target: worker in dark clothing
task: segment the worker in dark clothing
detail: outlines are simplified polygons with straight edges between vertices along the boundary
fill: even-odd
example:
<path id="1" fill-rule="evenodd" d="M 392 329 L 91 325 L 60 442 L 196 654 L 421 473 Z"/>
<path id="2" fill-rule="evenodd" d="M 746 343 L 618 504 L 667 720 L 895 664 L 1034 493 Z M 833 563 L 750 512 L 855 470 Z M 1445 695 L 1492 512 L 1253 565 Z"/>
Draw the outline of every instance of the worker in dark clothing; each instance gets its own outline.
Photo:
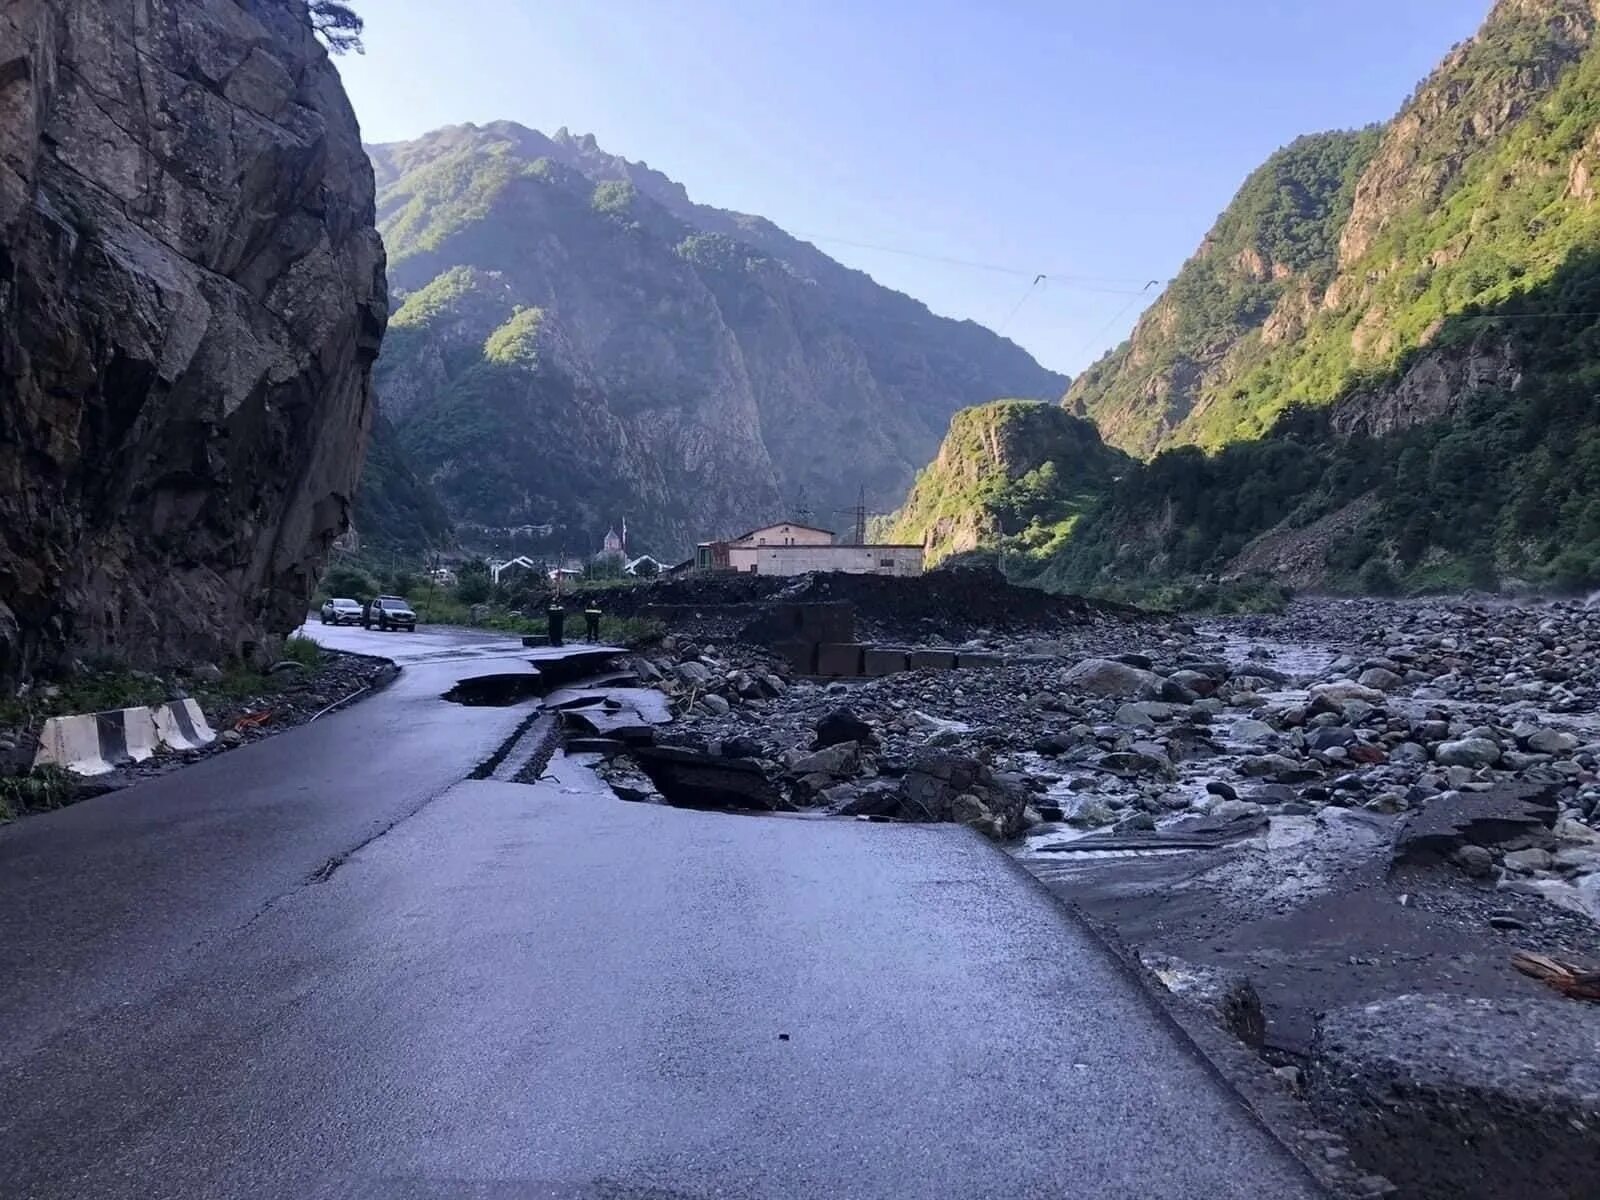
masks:
<path id="1" fill-rule="evenodd" d="M 565 616 L 565 611 L 559 600 L 554 600 L 547 609 L 548 638 L 550 646 L 561 646 L 563 642 L 563 632 Z"/>
<path id="2" fill-rule="evenodd" d="M 591 602 L 584 612 L 586 627 L 586 637 L 591 644 L 599 641 L 600 626 L 602 611 L 597 603 Z"/>

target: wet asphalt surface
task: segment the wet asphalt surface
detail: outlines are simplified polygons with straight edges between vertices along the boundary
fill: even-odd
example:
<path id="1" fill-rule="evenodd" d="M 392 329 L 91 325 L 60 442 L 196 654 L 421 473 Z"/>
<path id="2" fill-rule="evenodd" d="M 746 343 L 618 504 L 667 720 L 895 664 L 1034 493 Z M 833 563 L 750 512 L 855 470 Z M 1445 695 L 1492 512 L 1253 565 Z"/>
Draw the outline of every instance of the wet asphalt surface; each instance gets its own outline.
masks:
<path id="1" fill-rule="evenodd" d="M 529 706 L 466 708 L 437 698 L 460 676 L 526 665 L 521 648 L 458 631 L 382 634 L 328 629 L 328 645 L 390 654 L 407 665 L 395 685 L 346 711 L 169 775 L 0 830 L 0 1196 L 11 1197 L 822 1197 L 1313 1197 L 1315 1189 L 1098 944 L 1000 851 L 964 829 L 722 815 L 620 803 L 568 759 L 540 786 L 461 781 L 529 716 Z"/>

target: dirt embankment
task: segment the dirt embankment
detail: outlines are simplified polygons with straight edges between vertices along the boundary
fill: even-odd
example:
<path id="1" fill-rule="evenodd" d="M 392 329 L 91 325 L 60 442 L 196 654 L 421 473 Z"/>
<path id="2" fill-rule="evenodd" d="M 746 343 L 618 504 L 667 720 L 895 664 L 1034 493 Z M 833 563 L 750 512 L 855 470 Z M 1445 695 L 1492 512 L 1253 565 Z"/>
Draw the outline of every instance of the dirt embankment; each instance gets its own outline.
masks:
<path id="1" fill-rule="evenodd" d="M 723 606 L 751 606 L 776 601 L 849 602 L 856 610 L 857 632 L 861 637 L 927 642 L 959 642 L 983 633 L 1048 633 L 1097 621 L 1132 622 L 1146 620 L 1144 612 L 1126 605 L 1016 586 L 993 568 L 938 570 L 914 577 L 820 573 L 786 577 L 701 572 L 642 585 L 585 591 L 584 602 L 594 601 L 613 616 L 662 615 L 669 618 Z"/>

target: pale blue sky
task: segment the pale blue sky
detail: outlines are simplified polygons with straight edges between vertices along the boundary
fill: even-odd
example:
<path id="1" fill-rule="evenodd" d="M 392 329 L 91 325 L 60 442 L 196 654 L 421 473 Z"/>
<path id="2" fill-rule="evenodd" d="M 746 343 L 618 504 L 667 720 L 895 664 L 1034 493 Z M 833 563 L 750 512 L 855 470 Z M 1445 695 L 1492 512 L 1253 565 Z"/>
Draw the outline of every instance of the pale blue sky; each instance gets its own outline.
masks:
<path id="1" fill-rule="evenodd" d="M 355 0 L 368 21 L 367 54 L 339 62 L 368 141 L 402 140 L 443 124 L 511 119 L 550 133 L 562 125 L 679 179 L 697 201 L 763 215 L 939 312 L 998 327 L 1056 370 L 1077 372 L 1126 334 L 1147 298 L 1134 293 L 1148 280 L 1170 278 L 1252 167 L 1297 134 L 1386 119 L 1453 43 L 1473 32 L 1489 0 L 921 0 Z M 1013 268 L 1017 275 L 868 249 L 850 242 Z M 1035 272 L 1053 277 L 1010 317 Z"/>

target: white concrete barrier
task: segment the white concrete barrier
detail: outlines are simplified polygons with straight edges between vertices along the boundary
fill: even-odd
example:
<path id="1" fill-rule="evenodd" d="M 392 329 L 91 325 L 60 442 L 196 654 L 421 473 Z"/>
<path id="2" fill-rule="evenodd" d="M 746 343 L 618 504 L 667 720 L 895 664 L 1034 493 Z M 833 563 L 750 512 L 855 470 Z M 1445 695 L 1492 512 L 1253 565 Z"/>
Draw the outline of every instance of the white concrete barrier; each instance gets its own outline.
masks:
<path id="1" fill-rule="evenodd" d="M 216 736 L 194 699 L 188 699 L 160 705 L 50 718 L 42 730 L 33 765 L 55 765 L 84 776 L 105 774 L 124 762 L 143 762 L 162 750 L 193 750 L 213 742 Z"/>
<path id="2" fill-rule="evenodd" d="M 139 707 L 120 710 L 123 718 L 124 746 L 128 758 L 136 762 L 143 762 L 154 754 L 160 741 L 155 715 L 156 710 L 149 707 Z"/>
<path id="3" fill-rule="evenodd" d="M 43 727 L 34 761 L 34 766 L 51 765 L 63 767 L 82 775 L 96 775 L 108 772 L 113 768 L 102 756 L 98 722 L 94 714 L 49 718 Z"/>
<path id="4" fill-rule="evenodd" d="M 152 710 L 156 729 L 161 743 L 170 748 L 181 750 L 194 749 L 212 743 L 216 735 L 210 727 L 197 703 L 191 698 L 156 707 Z"/>

